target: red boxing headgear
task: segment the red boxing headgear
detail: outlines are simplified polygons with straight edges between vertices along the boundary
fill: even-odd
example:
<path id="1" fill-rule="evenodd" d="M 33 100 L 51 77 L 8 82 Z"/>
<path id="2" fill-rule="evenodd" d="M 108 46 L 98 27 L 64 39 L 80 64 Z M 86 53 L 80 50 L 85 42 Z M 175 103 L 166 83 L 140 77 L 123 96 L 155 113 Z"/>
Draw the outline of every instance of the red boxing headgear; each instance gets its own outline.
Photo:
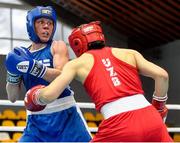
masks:
<path id="1" fill-rule="evenodd" d="M 100 25 L 100 21 L 96 21 L 92 22 L 88 24 L 84 24 L 74 29 L 73 30 L 69 37 L 68 36 L 69 42 L 70 45 L 77 57 L 81 56 L 82 54 L 88 50 L 88 45 L 92 43 L 92 42 L 99 41 L 105 42 L 105 40 L 104 36 L 102 32 L 102 29 Z"/>

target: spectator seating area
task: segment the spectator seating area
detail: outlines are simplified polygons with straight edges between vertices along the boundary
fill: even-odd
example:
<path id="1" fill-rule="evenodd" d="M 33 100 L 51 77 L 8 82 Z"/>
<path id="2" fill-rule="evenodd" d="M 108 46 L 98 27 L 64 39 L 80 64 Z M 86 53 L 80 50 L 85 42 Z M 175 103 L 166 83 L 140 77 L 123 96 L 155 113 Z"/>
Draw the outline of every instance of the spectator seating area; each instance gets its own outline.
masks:
<path id="1" fill-rule="evenodd" d="M 15 111 L 11 109 L 6 109 L 0 112 L 0 126 L 22 126 L 22 127 L 26 126 L 26 113 L 25 109 L 21 109 L 17 111 Z M 89 127 L 98 127 L 103 118 L 103 117 L 100 113 L 96 113 L 95 115 L 91 112 L 85 112 L 83 115 L 86 120 Z M 0 142 L 17 142 L 22 135 L 22 132 L 7 131 L 9 132 L 0 131 Z M 93 133 L 92 131 L 92 137 L 95 133 L 95 132 Z"/>
<path id="2" fill-rule="evenodd" d="M 7 109 L 3 110 L 0 114 L 0 126 L 25 126 L 26 124 L 26 111 L 23 109 L 21 109 L 16 112 L 14 110 L 10 109 Z M 0 131 L 0 142 L 17 142 L 22 135 L 22 132 L 14 132 L 10 131 L 8 132 Z"/>

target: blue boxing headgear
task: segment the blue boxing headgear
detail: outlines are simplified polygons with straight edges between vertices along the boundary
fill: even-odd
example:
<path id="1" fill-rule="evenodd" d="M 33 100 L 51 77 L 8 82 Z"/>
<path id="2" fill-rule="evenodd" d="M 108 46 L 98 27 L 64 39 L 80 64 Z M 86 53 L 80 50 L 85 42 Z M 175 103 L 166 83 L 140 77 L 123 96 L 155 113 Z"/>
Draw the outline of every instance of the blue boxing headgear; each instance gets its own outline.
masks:
<path id="1" fill-rule="evenodd" d="M 55 10 L 51 7 L 49 6 L 45 7 L 41 6 L 37 6 L 37 7 L 29 11 L 28 12 L 27 16 L 26 17 L 27 23 L 26 21 L 27 30 L 30 40 L 31 40 L 36 43 L 42 43 L 40 39 L 37 34 L 36 35 L 34 24 L 36 19 L 37 20 L 39 18 L 47 18 L 52 20 L 54 24 L 53 30 L 51 36 L 47 42 L 47 43 L 52 41 L 52 39 L 54 35 L 56 28 L 56 14 Z"/>

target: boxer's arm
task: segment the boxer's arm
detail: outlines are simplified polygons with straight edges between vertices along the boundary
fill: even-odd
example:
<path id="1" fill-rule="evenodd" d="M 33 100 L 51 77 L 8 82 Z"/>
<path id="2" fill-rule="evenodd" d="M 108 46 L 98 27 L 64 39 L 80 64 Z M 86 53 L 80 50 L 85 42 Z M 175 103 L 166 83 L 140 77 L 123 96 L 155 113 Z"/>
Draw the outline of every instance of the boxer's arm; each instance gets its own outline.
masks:
<path id="1" fill-rule="evenodd" d="M 60 95 L 73 79 L 75 75 L 76 71 L 77 70 L 72 69 L 71 66 L 68 66 L 68 62 L 63 69 L 62 73 L 54 80 L 47 86 L 38 85 L 34 87 L 27 91 L 26 96 L 24 100 L 25 105 L 26 109 L 30 110 L 31 111 L 39 111 L 44 109 L 46 105 L 47 104 L 52 102 L 57 98 L 59 97 L 59 93 Z"/>
<path id="2" fill-rule="evenodd" d="M 143 75 L 151 78 L 154 79 L 155 83 L 154 95 L 158 97 L 162 97 L 162 98 L 166 96 L 167 94 L 169 83 L 169 79 L 168 74 L 164 69 L 145 59 L 140 53 L 136 52 L 134 52 L 137 67 L 140 73 L 141 74 Z"/>
<path id="3" fill-rule="evenodd" d="M 59 96 L 70 83 L 76 76 L 77 75 L 77 71 L 76 67 L 77 63 L 75 60 L 71 60 L 73 61 L 68 62 L 64 67 L 61 74 L 47 86 L 44 88 L 39 90 L 37 97 L 38 96 L 37 98 L 41 103 L 46 104 L 50 103 L 59 97 Z"/>
<path id="4" fill-rule="evenodd" d="M 8 82 L 6 84 L 6 90 L 8 98 L 8 100 L 9 100 L 14 103 L 17 99 L 18 100 L 20 94 L 21 88 L 21 83 L 19 84 L 12 84 Z"/>
<path id="5" fill-rule="evenodd" d="M 47 68 L 47 70 L 43 78 L 44 79 L 47 81 L 51 82 L 53 80 L 60 74 L 62 70 L 64 65 L 68 62 L 69 59 L 68 50 L 65 43 L 62 41 L 54 41 L 52 45 L 51 52 L 53 56 L 53 68 Z"/>
<path id="6" fill-rule="evenodd" d="M 168 88 L 169 84 L 169 80 L 168 73 L 162 68 L 156 65 L 151 62 L 147 61 L 140 53 L 136 52 L 135 51 L 135 56 L 138 69 L 141 74 L 145 76 L 150 77 L 155 80 L 155 85 L 154 94 L 152 100 L 152 104 L 158 111 L 164 120 L 166 118 L 168 110 L 167 109 L 165 105 L 168 98 L 167 95 Z"/>
<path id="7" fill-rule="evenodd" d="M 22 80 L 21 77 L 21 75 L 15 74 L 13 74 L 8 71 L 7 70 L 6 79 L 6 88 L 8 99 L 9 100 L 12 102 L 14 102 L 19 98 L 21 87 L 20 88 Z"/>

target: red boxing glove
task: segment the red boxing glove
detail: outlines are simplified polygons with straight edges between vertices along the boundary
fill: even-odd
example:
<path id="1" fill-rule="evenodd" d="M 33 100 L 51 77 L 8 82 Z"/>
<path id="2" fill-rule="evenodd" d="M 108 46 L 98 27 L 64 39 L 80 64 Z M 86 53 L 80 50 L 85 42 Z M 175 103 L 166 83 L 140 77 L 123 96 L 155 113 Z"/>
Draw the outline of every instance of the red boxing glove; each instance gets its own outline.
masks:
<path id="1" fill-rule="evenodd" d="M 25 96 L 24 101 L 26 109 L 30 111 L 34 111 L 34 112 L 43 110 L 46 106 L 47 105 L 43 105 L 39 103 L 37 97 L 39 89 L 46 87 L 43 85 L 38 85 L 36 86 L 35 86 L 28 90 Z"/>
<path id="2" fill-rule="evenodd" d="M 165 122 L 167 116 L 168 110 L 166 106 L 166 102 L 168 97 L 167 96 L 163 97 L 158 97 L 154 95 L 153 94 L 152 104 L 158 111 L 160 114 L 164 122 Z"/>

